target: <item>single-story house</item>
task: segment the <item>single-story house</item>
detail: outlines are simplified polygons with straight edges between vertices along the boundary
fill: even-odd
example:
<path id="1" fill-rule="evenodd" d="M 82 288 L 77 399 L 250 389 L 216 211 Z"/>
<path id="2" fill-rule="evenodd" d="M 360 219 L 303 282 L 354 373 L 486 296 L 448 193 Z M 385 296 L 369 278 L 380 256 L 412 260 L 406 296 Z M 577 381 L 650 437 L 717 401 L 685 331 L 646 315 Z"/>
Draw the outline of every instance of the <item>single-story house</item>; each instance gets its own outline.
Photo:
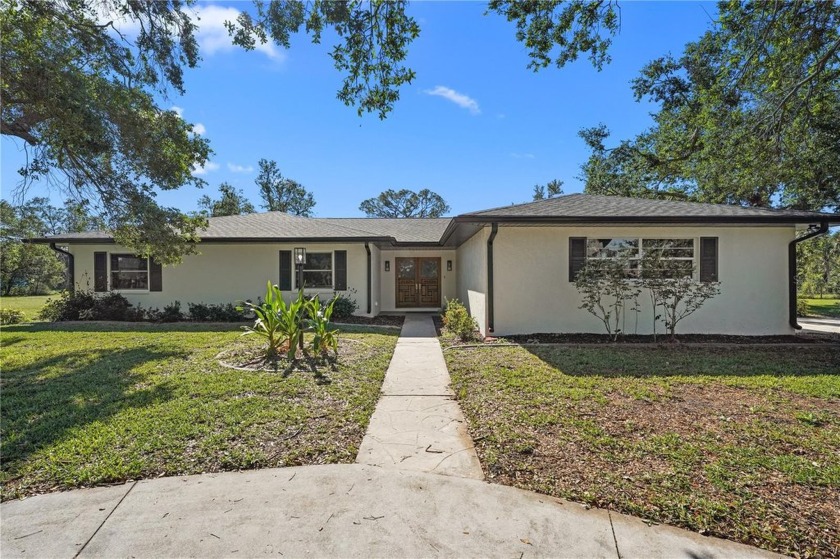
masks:
<path id="1" fill-rule="evenodd" d="M 483 334 L 505 335 L 544 332 L 602 332 L 603 324 L 579 307 L 581 298 L 572 279 L 587 259 L 608 257 L 615 245 L 639 255 L 652 240 L 669 240 L 670 256 L 693 264 L 696 281 L 720 281 L 720 293 L 680 324 L 680 332 L 763 335 L 788 334 L 796 330 L 795 245 L 802 240 L 826 232 L 830 224 L 840 224 L 840 216 L 824 213 L 576 194 L 437 219 L 307 218 L 273 212 L 211 218 L 199 245 L 200 254 L 188 256 L 177 266 L 164 266 L 135 255 L 100 231 L 33 239 L 69 254 L 73 284 L 99 292 L 117 291 L 144 307 L 161 307 L 174 301 L 216 303 L 235 302 L 260 296 L 269 280 L 291 296 L 303 285 L 307 293 L 330 295 L 336 291 L 356 299 L 359 315 L 440 310 L 448 299 L 459 298 L 475 317 Z M 650 333 L 652 325 L 650 304 L 623 329 L 628 333 Z M 294 262 L 296 249 L 305 249 L 305 259 L 299 267 Z"/>

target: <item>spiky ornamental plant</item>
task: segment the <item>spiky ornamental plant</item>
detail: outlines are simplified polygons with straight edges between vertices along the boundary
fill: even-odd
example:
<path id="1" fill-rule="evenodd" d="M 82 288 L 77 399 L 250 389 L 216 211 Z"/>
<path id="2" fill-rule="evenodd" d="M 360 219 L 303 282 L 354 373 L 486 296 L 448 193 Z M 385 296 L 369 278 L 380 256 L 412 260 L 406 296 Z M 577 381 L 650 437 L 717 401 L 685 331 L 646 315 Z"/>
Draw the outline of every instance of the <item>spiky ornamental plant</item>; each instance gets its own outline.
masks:
<path id="1" fill-rule="evenodd" d="M 248 301 L 244 302 L 236 309 L 242 311 L 249 310 L 255 314 L 255 321 L 253 326 L 245 326 L 243 336 L 253 334 L 258 335 L 266 339 L 266 358 L 271 359 L 276 359 L 282 348 L 286 348 L 288 360 L 293 360 L 304 333 L 303 314 L 306 301 L 301 290 L 296 300 L 287 305 L 278 286 L 268 283 L 264 300 L 256 304 Z"/>

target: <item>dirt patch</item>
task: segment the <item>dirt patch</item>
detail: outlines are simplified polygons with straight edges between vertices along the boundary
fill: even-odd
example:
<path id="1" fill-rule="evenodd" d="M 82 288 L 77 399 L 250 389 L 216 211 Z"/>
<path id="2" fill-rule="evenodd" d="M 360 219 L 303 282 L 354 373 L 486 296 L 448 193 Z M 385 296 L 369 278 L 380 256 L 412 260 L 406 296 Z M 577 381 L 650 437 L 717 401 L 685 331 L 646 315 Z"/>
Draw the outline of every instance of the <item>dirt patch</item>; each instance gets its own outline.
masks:
<path id="1" fill-rule="evenodd" d="M 325 355 L 319 356 L 312 355 L 307 351 L 298 349 L 293 360 L 289 359 L 284 347 L 278 356 L 272 359 L 266 357 L 265 346 L 246 342 L 238 343 L 216 355 L 216 359 L 224 368 L 248 371 L 282 372 L 288 374 L 294 372 L 308 372 L 324 374 L 336 370 L 337 364 L 349 364 L 366 358 L 374 353 L 374 349 L 360 340 L 339 338 L 337 353 L 331 352 Z"/>
<path id="2" fill-rule="evenodd" d="M 385 326 L 402 327 L 404 320 L 404 315 L 380 315 L 372 318 L 352 315 L 341 319 L 336 319 L 336 324 L 372 325 L 375 326 Z"/>

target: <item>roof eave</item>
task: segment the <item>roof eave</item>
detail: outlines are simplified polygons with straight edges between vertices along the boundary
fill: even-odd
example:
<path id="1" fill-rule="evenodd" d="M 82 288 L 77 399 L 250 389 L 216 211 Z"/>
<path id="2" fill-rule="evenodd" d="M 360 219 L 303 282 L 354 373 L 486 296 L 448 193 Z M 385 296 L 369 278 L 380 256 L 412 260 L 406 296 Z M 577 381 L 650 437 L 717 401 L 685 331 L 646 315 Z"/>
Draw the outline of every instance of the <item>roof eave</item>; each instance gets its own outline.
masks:
<path id="1" fill-rule="evenodd" d="M 840 224 L 840 216 L 835 216 L 818 214 L 813 216 L 675 216 L 518 216 L 502 215 L 494 216 L 465 214 L 454 218 L 455 223 L 468 223 L 548 224 L 656 224 L 786 224 L 827 223 L 831 225 Z"/>

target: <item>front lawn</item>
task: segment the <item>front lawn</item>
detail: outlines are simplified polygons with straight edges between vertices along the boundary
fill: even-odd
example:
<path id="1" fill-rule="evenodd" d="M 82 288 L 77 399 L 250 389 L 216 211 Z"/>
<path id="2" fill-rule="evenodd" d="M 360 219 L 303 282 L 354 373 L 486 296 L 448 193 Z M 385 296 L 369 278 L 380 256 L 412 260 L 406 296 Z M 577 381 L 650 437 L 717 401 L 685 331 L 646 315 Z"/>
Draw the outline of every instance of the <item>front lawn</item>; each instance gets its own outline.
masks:
<path id="1" fill-rule="evenodd" d="M 168 325 L 101 323 L 48 324 L 4 326 L 0 351 L 2 402 L 0 420 L 2 500 L 49 491 L 153 477 L 250 468 L 348 462 L 353 462 L 378 398 L 381 385 L 399 332 L 352 327 L 342 335 L 351 351 L 335 370 L 318 377 L 309 372 L 262 372 L 225 368 L 218 364 L 215 356 L 235 344 L 258 344 L 257 337 L 242 337 L 238 326 L 185 324 Z"/>
<path id="2" fill-rule="evenodd" d="M 490 480 L 591 504 L 788 554 L 837 556 L 840 517 L 840 348 L 828 344 L 817 347 L 643 347 L 507 346 L 449 349 L 445 353 L 454 386 L 484 467 Z"/>
<path id="3" fill-rule="evenodd" d="M 836 298 L 805 298 L 804 300 L 807 306 L 807 316 L 831 318 L 840 318 L 840 299 Z"/>
<path id="4" fill-rule="evenodd" d="M 49 298 L 58 298 L 58 295 L 45 295 L 43 296 L 30 296 L 8 297 L 0 297 L 0 308 L 5 309 L 18 310 L 23 312 L 27 321 L 36 320 L 39 313 L 46 303 Z"/>

